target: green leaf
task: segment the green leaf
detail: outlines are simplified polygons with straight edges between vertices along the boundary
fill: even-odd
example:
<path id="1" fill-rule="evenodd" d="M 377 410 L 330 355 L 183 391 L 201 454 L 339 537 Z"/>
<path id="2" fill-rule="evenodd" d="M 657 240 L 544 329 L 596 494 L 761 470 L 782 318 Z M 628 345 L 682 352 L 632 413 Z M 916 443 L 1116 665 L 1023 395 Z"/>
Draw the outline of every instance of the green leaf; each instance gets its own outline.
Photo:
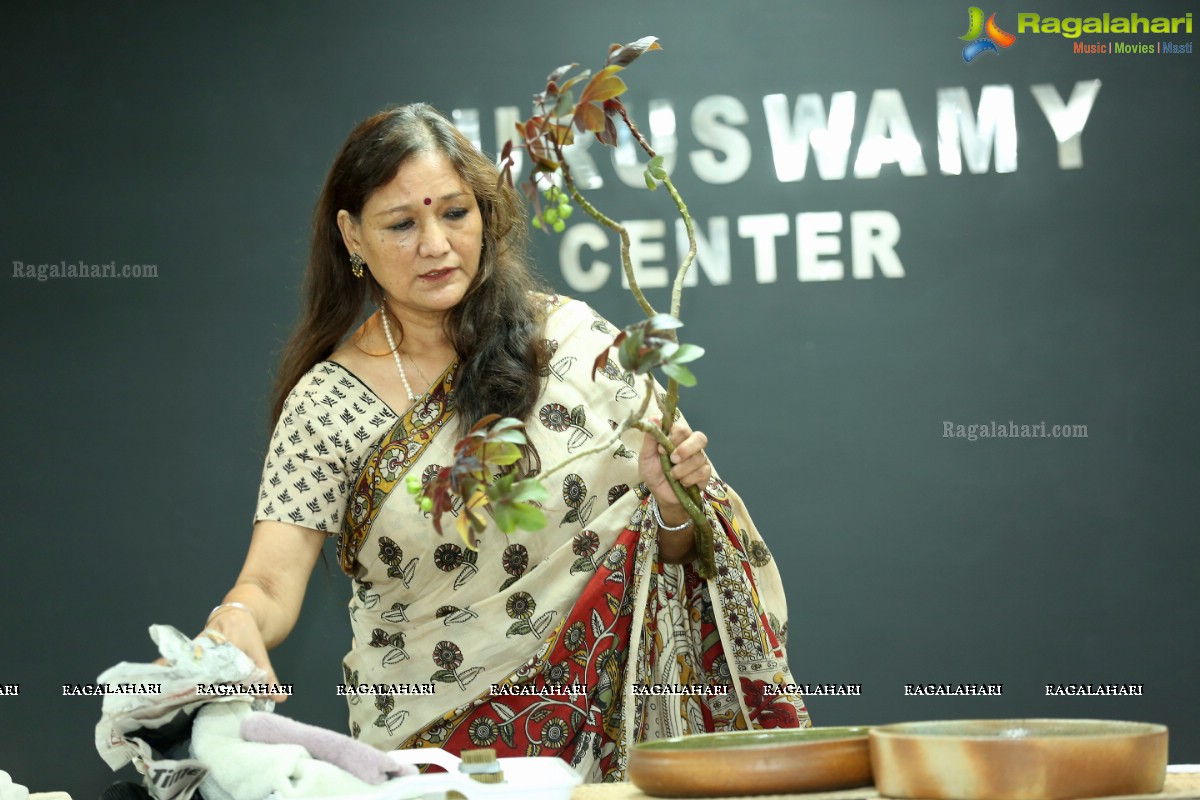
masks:
<path id="1" fill-rule="evenodd" d="M 696 379 L 694 375 L 687 367 L 673 363 L 666 363 L 662 365 L 663 372 L 676 381 L 682 386 L 688 387 L 692 387 L 696 385 Z"/>
<path id="2" fill-rule="evenodd" d="M 648 319 L 648 328 L 659 331 L 676 329 L 683 326 L 682 321 L 666 313 L 659 313 Z"/>
<path id="3" fill-rule="evenodd" d="M 705 352 L 703 348 L 697 345 L 691 344 L 681 344 L 676 352 L 669 359 L 671 363 L 680 364 L 693 361 L 701 357 Z"/>
<path id="4" fill-rule="evenodd" d="M 543 529 L 546 525 L 546 518 L 544 513 L 540 508 L 523 503 L 513 505 L 512 510 L 514 514 L 516 527 L 529 531 L 535 531 Z"/>
<path id="5" fill-rule="evenodd" d="M 549 495 L 547 490 L 537 478 L 527 478 L 515 484 L 509 497 L 514 503 L 523 502 L 543 502 L 547 500 Z"/>
<path id="6" fill-rule="evenodd" d="M 490 428 L 489 433 L 494 434 L 509 430 L 523 430 L 524 424 L 521 420 L 510 417 L 501 418 Z M 498 415 L 488 415 L 492 419 L 496 419 Z M 476 430 L 473 427 L 472 431 Z"/>
<path id="7" fill-rule="evenodd" d="M 435 672 L 431 677 L 431 681 L 452 683 L 456 682 L 455 673 L 451 670 L 442 669 Z"/>
<path id="8" fill-rule="evenodd" d="M 663 180 L 667 178 L 667 174 L 663 165 L 665 158 L 661 155 L 657 155 L 650 160 L 647 167 L 647 171 L 650 175 L 659 180 Z"/>
<path id="9" fill-rule="evenodd" d="M 657 189 L 657 183 L 648 169 L 644 171 L 644 177 L 646 185 L 649 190 L 654 191 Z"/>
<path id="10" fill-rule="evenodd" d="M 570 568 L 570 574 L 576 574 L 582 572 L 590 572 L 594 571 L 594 566 L 589 556 L 584 555 L 577 558 Z"/>
<path id="11" fill-rule="evenodd" d="M 509 442 L 497 442 L 486 445 L 483 450 L 482 460 L 489 466 L 508 466 L 521 459 L 521 451 L 518 446 Z"/>
<path id="12" fill-rule="evenodd" d="M 493 517 L 498 528 L 505 534 L 511 534 L 515 529 L 517 525 L 517 519 L 512 506 L 506 503 L 492 504 Z"/>
<path id="13" fill-rule="evenodd" d="M 512 624 L 506 633 L 506 637 L 511 637 L 515 635 L 521 635 L 531 633 L 532 631 L 530 624 L 527 620 L 519 620 Z"/>
<path id="14" fill-rule="evenodd" d="M 560 94 L 552 112 L 555 117 L 564 117 L 572 114 L 575 106 L 575 99 L 572 91 L 568 90 Z"/>
<path id="15" fill-rule="evenodd" d="M 489 437 L 491 441 L 499 443 L 509 443 L 517 445 L 523 445 L 527 443 L 527 438 L 524 432 L 518 429 L 508 429 L 510 430 L 493 431 Z"/>

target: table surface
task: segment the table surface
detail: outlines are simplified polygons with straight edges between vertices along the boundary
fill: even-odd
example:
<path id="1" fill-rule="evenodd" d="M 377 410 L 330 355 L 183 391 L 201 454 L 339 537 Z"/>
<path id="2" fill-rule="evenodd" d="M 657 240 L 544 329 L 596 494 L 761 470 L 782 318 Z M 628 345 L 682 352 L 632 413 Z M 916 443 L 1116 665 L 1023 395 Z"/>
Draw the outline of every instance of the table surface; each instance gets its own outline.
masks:
<path id="1" fill-rule="evenodd" d="M 1200 773 L 1168 773 L 1162 793 L 1158 794 L 1127 796 L 1105 800 L 1200 800 Z M 571 800 L 651 800 L 654 796 L 646 794 L 631 784 L 584 784 L 574 790 Z M 855 789 L 818 793 L 761 795 L 732 798 L 727 797 L 722 800 L 877 800 L 881 797 L 872 786 Z"/>

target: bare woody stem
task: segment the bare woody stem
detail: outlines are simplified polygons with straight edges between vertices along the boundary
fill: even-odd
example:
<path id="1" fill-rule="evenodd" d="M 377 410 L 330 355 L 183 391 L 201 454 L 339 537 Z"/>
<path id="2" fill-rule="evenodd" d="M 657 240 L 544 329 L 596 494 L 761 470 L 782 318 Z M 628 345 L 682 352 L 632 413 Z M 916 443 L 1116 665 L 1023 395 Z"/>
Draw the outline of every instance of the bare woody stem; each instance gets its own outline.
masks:
<path id="1" fill-rule="evenodd" d="M 675 203 L 684 222 L 690 248 L 677 269 L 672 289 L 671 316 L 681 320 L 681 302 L 684 279 L 697 253 L 697 242 L 692 218 L 681 196 L 669 178 L 664 178 L 662 182 Z M 663 416 L 664 430 L 668 430 L 675 418 L 678 402 L 679 386 L 675 380 L 671 379 L 668 384 Z M 620 111 L 622 119 L 635 139 L 651 159 L 657 157 L 655 150 L 641 133 L 622 104 Z"/>
<path id="2" fill-rule="evenodd" d="M 559 158 L 565 183 L 571 196 L 579 206 L 599 223 L 617 232 L 620 240 L 620 256 L 629 287 L 634 296 L 648 318 L 653 317 L 657 312 L 645 297 L 634 275 L 630 255 L 630 240 L 626 228 L 605 215 L 592 205 L 577 189 L 565 159 Z"/>

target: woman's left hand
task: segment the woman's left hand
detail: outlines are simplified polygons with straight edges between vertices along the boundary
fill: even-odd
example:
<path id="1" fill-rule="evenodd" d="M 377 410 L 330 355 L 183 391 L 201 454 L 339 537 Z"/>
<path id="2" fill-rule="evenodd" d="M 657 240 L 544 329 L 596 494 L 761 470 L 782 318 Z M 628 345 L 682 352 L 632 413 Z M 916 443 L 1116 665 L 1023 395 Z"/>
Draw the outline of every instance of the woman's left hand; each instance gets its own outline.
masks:
<path id="1" fill-rule="evenodd" d="M 676 446 L 670 457 L 672 463 L 671 474 L 683 487 L 697 486 L 703 488 L 712 476 L 712 467 L 704 452 L 708 439 L 702 431 L 692 431 L 684 422 L 677 422 L 672 428 L 668 438 Z M 651 434 L 646 433 L 639 456 L 639 473 L 642 480 L 655 497 L 664 520 L 669 523 L 681 521 L 688 516 L 676 498 L 663 471 L 659 455 L 666 451 Z"/>

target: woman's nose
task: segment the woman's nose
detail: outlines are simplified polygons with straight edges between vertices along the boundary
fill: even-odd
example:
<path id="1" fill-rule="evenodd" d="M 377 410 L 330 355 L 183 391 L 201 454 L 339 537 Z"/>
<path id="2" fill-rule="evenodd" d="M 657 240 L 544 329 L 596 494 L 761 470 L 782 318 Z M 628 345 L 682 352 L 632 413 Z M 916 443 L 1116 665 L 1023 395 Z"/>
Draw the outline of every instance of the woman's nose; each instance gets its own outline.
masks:
<path id="1" fill-rule="evenodd" d="M 450 249 L 449 239 L 440 221 L 434 221 L 422 226 L 421 231 L 421 236 L 418 247 L 418 254 L 423 257 L 436 258 L 445 255 Z"/>

